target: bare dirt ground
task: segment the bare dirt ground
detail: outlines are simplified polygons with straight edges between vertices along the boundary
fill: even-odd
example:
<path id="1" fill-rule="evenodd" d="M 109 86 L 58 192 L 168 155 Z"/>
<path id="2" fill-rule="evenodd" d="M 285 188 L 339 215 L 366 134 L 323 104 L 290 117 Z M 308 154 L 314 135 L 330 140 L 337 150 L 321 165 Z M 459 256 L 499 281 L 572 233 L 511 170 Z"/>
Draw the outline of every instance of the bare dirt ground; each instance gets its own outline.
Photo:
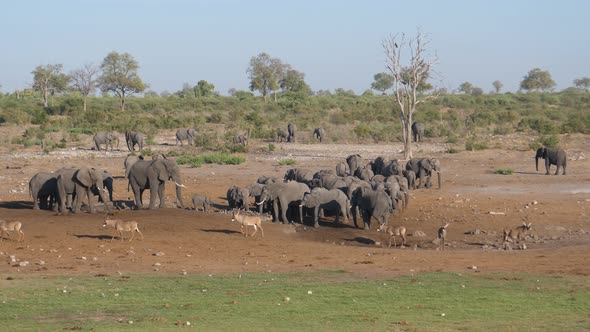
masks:
<path id="1" fill-rule="evenodd" d="M 199 212 L 174 208 L 173 186 L 169 185 L 166 192 L 168 209 L 116 212 L 116 218 L 139 221 L 145 239 L 131 242 L 109 241 L 113 230 L 102 228 L 103 214 L 82 213 L 59 216 L 50 211 L 33 211 L 27 185 L 31 176 L 40 171 L 52 171 L 66 165 L 103 167 L 116 176 L 114 201 L 126 201 L 130 198 L 122 166 L 126 151 L 100 152 L 90 150 L 90 140 L 78 146 L 43 154 L 38 147 L 27 148 L 4 146 L 0 150 L 0 219 L 21 221 L 27 238 L 23 244 L 7 239 L 0 243 L 0 274 L 87 275 L 126 273 L 170 274 L 316 271 L 330 269 L 350 270 L 358 278 L 377 278 L 428 271 L 533 273 L 590 275 L 590 163 L 585 154 L 590 142 L 590 136 L 562 137 L 569 158 L 566 176 L 544 176 L 544 169 L 537 173 L 527 139 L 518 137 L 490 137 L 490 146 L 501 145 L 507 148 L 452 154 L 445 153 L 446 144 L 429 141 L 416 146 L 415 156 L 440 157 L 443 167 L 443 189 L 423 189 L 411 191 L 410 208 L 391 218 L 390 223 L 406 226 L 411 234 L 423 232 L 426 236 L 410 236 L 406 248 L 382 248 L 382 233 L 354 228 L 352 224 L 334 225 L 332 216 L 324 219 L 319 228 L 300 225 L 264 224 L 265 237 L 244 238 L 228 214 Z M 277 144 L 274 153 L 257 152 L 259 147 L 268 146 L 269 142 L 251 142 L 247 162 L 236 166 L 205 165 L 195 169 L 181 166 L 187 188 L 183 194 L 185 205 L 189 205 L 193 194 L 199 193 L 211 196 L 217 208 L 226 208 L 225 192 L 232 185 L 245 186 L 264 174 L 281 177 L 288 168 L 299 167 L 316 170 L 330 168 L 350 154 L 357 153 L 369 159 L 382 155 L 389 158 L 402 158 L 400 144 Z M 526 217 L 533 225 L 532 236 L 525 241 L 527 250 L 500 250 L 502 228 L 519 226 Z M 438 227 L 449 221 L 447 251 L 441 252 L 433 242 Z M 173 133 L 156 139 L 159 145 L 149 147 L 160 152 L 174 149 Z M 278 161 L 285 158 L 297 159 L 296 166 L 279 166 Z M 512 168 L 513 175 L 497 175 L 492 172 L 499 168 Z"/>

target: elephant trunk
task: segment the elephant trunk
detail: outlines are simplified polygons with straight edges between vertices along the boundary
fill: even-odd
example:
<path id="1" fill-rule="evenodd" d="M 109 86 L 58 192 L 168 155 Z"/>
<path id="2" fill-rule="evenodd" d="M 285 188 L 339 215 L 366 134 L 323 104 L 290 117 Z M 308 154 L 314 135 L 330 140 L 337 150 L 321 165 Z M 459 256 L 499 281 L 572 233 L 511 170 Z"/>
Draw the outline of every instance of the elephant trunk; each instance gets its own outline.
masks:
<path id="1" fill-rule="evenodd" d="M 99 190 L 98 189 L 98 194 L 101 200 L 104 204 L 105 208 L 107 212 L 110 212 L 110 208 L 106 198 L 105 199 L 105 195 L 103 194 L 106 190 L 107 189 L 102 186 L 99 187 L 97 186 Z M 82 197 L 78 198 L 81 199 L 82 199 Z"/>
<path id="2" fill-rule="evenodd" d="M 438 185 L 439 190 L 441 187 L 441 173 L 439 170 L 437 173 Z"/>
<path id="3" fill-rule="evenodd" d="M 184 205 L 182 201 L 182 186 L 177 185 L 176 188 L 176 195 L 178 204 L 180 208 L 184 208 Z"/>

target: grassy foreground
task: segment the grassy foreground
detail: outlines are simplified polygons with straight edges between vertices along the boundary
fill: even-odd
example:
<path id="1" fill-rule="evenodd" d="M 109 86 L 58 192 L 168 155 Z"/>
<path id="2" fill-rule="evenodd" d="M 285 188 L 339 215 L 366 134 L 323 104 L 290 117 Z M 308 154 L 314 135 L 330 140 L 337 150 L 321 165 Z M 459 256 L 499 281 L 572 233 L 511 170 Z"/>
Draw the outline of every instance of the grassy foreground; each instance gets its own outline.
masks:
<path id="1" fill-rule="evenodd" d="M 203 330 L 272 330 L 329 331 L 337 330 L 376 331 L 394 330 L 435 331 L 475 330 L 480 331 L 573 331 L 590 329 L 590 278 L 575 276 L 492 275 L 441 273 L 431 273 L 385 280 L 360 280 L 342 271 L 317 273 L 171 276 L 136 275 L 81 277 L 5 277 L 0 282 L 0 325 L 4 331 L 25 330 L 164 330 L 182 327 Z"/>

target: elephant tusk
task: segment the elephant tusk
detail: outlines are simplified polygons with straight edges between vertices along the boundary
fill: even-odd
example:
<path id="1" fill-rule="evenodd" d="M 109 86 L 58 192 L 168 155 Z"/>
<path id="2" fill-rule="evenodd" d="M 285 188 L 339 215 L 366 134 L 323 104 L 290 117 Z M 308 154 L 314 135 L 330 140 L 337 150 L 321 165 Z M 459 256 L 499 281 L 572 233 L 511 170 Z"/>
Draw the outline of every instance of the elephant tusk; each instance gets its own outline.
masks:
<path id="1" fill-rule="evenodd" d="M 260 205 L 264 203 L 266 201 L 264 200 L 260 201 L 262 202 L 256 203 L 256 205 Z"/>
<path id="2" fill-rule="evenodd" d="M 187 188 L 185 185 L 177 183 L 176 181 L 175 184 L 175 185 L 182 188 Z"/>

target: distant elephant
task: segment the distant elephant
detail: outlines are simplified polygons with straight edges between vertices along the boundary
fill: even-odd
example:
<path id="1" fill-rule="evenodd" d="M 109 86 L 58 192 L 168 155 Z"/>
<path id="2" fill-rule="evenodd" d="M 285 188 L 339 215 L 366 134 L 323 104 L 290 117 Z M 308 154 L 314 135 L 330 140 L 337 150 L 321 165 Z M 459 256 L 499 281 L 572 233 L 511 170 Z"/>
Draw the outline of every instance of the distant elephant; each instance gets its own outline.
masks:
<path id="1" fill-rule="evenodd" d="M 295 181 L 307 184 L 309 187 L 314 177 L 314 173 L 310 170 L 295 168 L 292 169 L 288 169 L 285 174 L 284 177 L 284 181 Z"/>
<path id="2" fill-rule="evenodd" d="M 194 145 L 194 141 L 196 137 L 197 133 L 195 129 L 193 128 L 181 128 L 179 129 L 178 129 L 175 136 L 176 136 L 176 145 L 181 144 L 179 145 L 183 146 L 183 140 L 187 141 L 190 146 Z"/>
<path id="3" fill-rule="evenodd" d="M 247 145 L 248 141 L 248 139 L 246 135 L 242 134 L 237 134 L 239 135 L 234 136 L 233 141 L 234 144 L 239 144 L 245 146 Z"/>
<path id="4" fill-rule="evenodd" d="M 352 193 L 351 204 L 351 209 L 355 226 L 358 228 L 356 212 L 357 206 L 363 218 L 364 228 L 366 230 L 370 230 L 371 219 L 375 218 L 380 225 L 387 223 L 389 217 L 393 212 L 392 201 L 388 194 L 383 190 L 374 190 L 371 188 L 363 187 L 359 187 Z"/>
<path id="5" fill-rule="evenodd" d="M 296 125 L 291 123 L 289 123 L 288 126 L 288 137 L 287 142 L 293 143 L 294 141 L 295 143 L 295 137 L 297 129 Z"/>
<path id="6" fill-rule="evenodd" d="M 93 168 L 83 167 L 79 169 L 71 168 L 63 168 L 57 171 L 57 183 L 59 195 L 60 207 L 59 209 L 63 214 L 66 210 L 66 203 L 68 195 L 72 195 L 73 199 L 72 206 L 72 212 L 75 213 L 79 211 L 81 206 L 82 201 L 85 196 L 88 198 L 88 204 L 90 213 L 95 213 L 94 202 L 95 191 L 103 202 L 108 202 L 103 194 L 104 189 L 103 180 L 103 171 Z M 110 211 L 109 205 L 105 203 L 106 212 Z M 93 190 L 94 186 L 98 190 Z"/>
<path id="7" fill-rule="evenodd" d="M 324 128 L 320 127 L 314 129 L 313 134 L 314 138 L 318 139 L 321 143 L 322 142 L 325 136 L 325 132 Z"/>
<path id="8" fill-rule="evenodd" d="M 101 151 L 101 145 L 105 144 L 105 150 L 109 151 L 108 150 L 110 146 L 111 151 L 113 151 L 113 141 L 116 141 L 117 145 L 117 148 L 119 148 L 119 138 L 116 134 L 115 132 L 98 132 L 94 135 L 93 139 L 97 151 Z"/>
<path id="9" fill-rule="evenodd" d="M 354 155 L 349 155 L 346 159 L 346 161 L 349 166 L 350 174 L 354 175 L 359 167 L 362 167 L 363 162 L 363 158 L 358 154 L 352 154 Z"/>
<path id="10" fill-rule="evenodd" d="M 336 175 L 341 176 L 347 176 L 351 175 L 349 166 L 346 162 L 342 161 L 341 161 L 337 164 L 336 165 Z"/>
<path id="11" fill-rule="evenodd" d="M 281 211 L 281 215 L 283 223 L 290 222 L 287 218 L 287 211 L 290 206 L 295 207 L 299 207 L 299 213 L 300 223 L 303 223 L 302 214 L 302 207 L 300 207 L 300 203 L 305 193 L 309 193 L 310 189 L 306 184 L 297 182 L 276 182 L 264 186 L 260 197 L 261 201 L 256 204 L 260 205 L 269 200 L 273 201 L 274 221 L 280 220 L 278 207 L 280 203 Z"/>
<path id="12" fill-rule="evenodd" d="M 209 197 L 204 195 L 195 195 L 192 197 L 192 201 L 194 210 L 198 210 L 202 208 L 204 212 L 208 212 L 211 206 L 211 201 Z"/>
<path id="13" fill-rule="evenodd" d="M 423 186 L 430 189 L 431 183 L 430 185 L 431 176 L 433 171 L 437 173 L 438 183 L 438 188 L 441 189 L 441 170 L 440 163 L 439 159 L 425 158 L 410 159 L 406 165 L 406 170 L 411 170 L 415 172 L 416 178 L 419 178 L 419 183 L 417 188 L 421 188 Z"/>
<path id="14" fill-rule="evenodd" d="M 567 157 L 565 150 L 558 148 L 555 149 L 553 148 L 542 147 L 537 150 L 535 157 L 536 170 L 538 173 L 538 159 L 541 158 L 545 160 L 546 175 L 550 175 L 550 169 L 551 165 L 556 165 L 557 168 L 554 175 L 558 175 L 561 166 L 563 169 L 562 175 L 566 175 Z"/>
<path id="15" fill-rule="evenodd" d="M 33 210 L 46 209 L 57 209 L 58 192 L 57 181 L 57 173 L 38 172 L 29 180 L 29 191 L 33 200 Z"/>
<path id="16" fill-rule="evenodd" d="M 413 136 L 414 142 L 421 142 L 423 141 L 424 133 L 424 124 L 420 122 L 414 122 L 411 127 L 412 132 Z"/>
<path id="17" fill-rule="evenodd" d="M 289 137 L 288 133 L 283 130 L 284 129 L 279 129 L 276 134 L 276 141 L 279 142 L 287 142 L 289 138 Z"/>
<path id="18" fill-rule="evenodd" d="M 231 209 L 239 208 L 243 209 L 248 210 L 250 205 L 249 198 L 250 194 L 247 188 L 240 188 L 234 185 L 227 190 L 226 196 L 230 210 Z"/>
<path id="19" fill-rule="evenodd" d="M 300 206 L 303 207 L 314 208 L 314 227 L 319 227 L 320 208 L 326 211 L 336 211 L 336 216 L 335 223 L 338 223 L 341 212 L 345 219 L 344 223 L 348 223 L 348 213 L 350 206 L 348 197 L 341 190 L 335 189 L 330 190 L 322 188 L 313 188 L 310 193 L 306 193 L 303 198 Z"/>
<path id="20" fill-rule="evenodd" d="M 145 189 L 150 189 L 150 200 L 149 209 L 156 209 L 156 199 L 160 201 L 159 205 L 160 209 L 165 207 L 165 185 L 166 181 L 171 180 L 175 183 L 176 191 L 176 199 L 178 207 L 183 208 L 184 206 L 182 199 L 182 188 L 187 188 L 182 183 L 182 178 L 180 169 L 175 160 L 167 159 L 158 159 L 156 160 L 140 160 L 134 163 L 131 168 L 128 175 L 129 183 L 133 191 L 135 199 L 135 203 L 138 209 L 143 209 L 142 195 Z"/>
<path id="21" fill-rule="evenodd" d="M 132 131 L 127 131 L 125 134 L 126 143 L 129 151 L 133 152 L 135 148 L 135 145 L 138 145 L 138 148 L 140 152 L 143 150 L 144 138 L 144 134 L 140 132 Z"/>

